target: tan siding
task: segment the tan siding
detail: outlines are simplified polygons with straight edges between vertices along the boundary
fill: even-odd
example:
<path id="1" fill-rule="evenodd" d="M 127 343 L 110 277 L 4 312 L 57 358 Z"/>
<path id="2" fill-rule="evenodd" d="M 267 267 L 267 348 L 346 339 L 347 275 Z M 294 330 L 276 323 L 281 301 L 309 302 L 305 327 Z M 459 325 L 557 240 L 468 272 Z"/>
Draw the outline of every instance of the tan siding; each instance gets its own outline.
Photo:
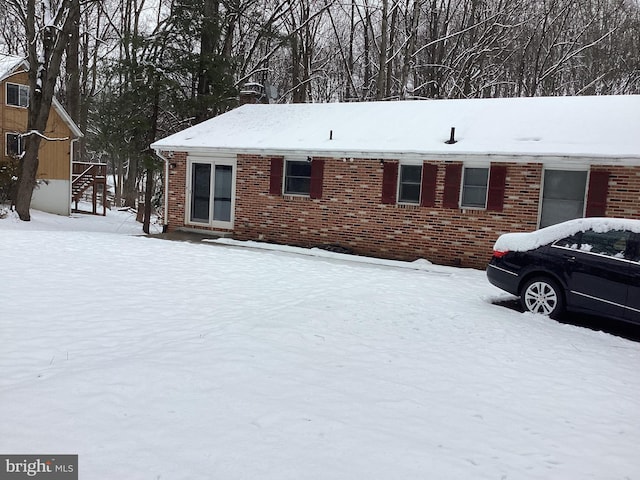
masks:
<path id="1" fill-rule="evenodd" d="M 66 138 L 62 141 L 52 141 L 42 140 L 39 152 L 39 166 L 37 178 L 42 179 L 51 179 L 68 180 L 70 176 L 70 151 L 71 145 L 70 141 L 72 134 L 69 128 L 59 115 L 56 110 L 52 107 L 45 133 L 48 138 Z M 6 159 L 6 133 L 26 131 L 28 118 L 28 113 L 26 108 L 15 107 L 6 105 L 6 83 L 28 84 L 28 78 L 26 73 L 19 73 L 9 77 L 2 82 L 0 90 L 0 128 L 2 135 L 0 141 L 1 146 L 0 159 Z"/>

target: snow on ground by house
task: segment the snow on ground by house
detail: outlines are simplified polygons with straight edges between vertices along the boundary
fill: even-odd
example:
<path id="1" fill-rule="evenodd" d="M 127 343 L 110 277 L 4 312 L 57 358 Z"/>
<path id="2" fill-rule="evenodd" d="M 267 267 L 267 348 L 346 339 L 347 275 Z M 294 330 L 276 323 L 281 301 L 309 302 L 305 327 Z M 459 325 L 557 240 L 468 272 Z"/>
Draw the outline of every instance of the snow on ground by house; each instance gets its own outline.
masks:
<path id="1" fill-rule="evenodd" d="M 1 453 L 78 453 L 82 480 L 115 479 L 323 479 L 640 479 L 640 374 L 640 345 L 621 338 L 498 307 L 489 301 L 503 294 L 488 284 L 482 271 L 431 266 L 419 261 L 419 269 L 302 255 L 287 251 L 268 251 L 217 244 L 193 244 L 111 233 L 92 216 L 81 231 L 70 231 L 86 220 L 35 214 L 30 225 L 0 219 L 0 258 L 3 282 L 0 291 L 0 374 Z M 129 229 L 117 220 L 110 225 L 121 234 Z"/>
<path id="2" fill-rule="evenodd" d="M 94 215 L 83 213 L 75 213 L 68 217 L 46 213 L 35 210 L 30 210 L 32 221 L 23 223 L 18 217 L 16 213 L 0 208 L 0 230 L 45 231 L 102 232 L 108 233 L 129 234 L 134 235 L 143 234 L 142 224 L 135 221 L 136 212 L 129 209 L 115 210 L 108 210 L 106 216 Z M 163 227 L 156 222 L 152 222 L 150 226 L 151 233 L 160 233 Z M 89 212 L 92 208 L 90 204 L 81 204 L 81 209 Z"/>

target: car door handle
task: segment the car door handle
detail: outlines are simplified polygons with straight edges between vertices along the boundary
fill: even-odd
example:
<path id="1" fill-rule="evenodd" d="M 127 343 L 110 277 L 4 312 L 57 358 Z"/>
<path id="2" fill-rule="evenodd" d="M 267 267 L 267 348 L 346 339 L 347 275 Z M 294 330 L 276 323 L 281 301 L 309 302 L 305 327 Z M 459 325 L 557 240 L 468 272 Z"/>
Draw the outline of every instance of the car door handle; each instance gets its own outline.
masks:
<path id="1" fill-rule="evenodd" d="M 574 256 L 569 256 L 565 257 L 566 262 L 571 263 L 575 263 L 576 259 L 576 257 Z"/>

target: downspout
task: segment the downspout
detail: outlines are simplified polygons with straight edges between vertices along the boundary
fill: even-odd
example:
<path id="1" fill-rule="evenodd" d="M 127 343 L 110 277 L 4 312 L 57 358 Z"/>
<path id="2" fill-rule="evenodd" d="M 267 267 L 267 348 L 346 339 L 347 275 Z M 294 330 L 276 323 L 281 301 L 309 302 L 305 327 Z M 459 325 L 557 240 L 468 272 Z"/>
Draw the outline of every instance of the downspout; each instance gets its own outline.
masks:
<path id="1" fill-rule="evenodd" d="M 165 162 L 164 188 L 164 204 L 163 233 L 166 233 L 168 226 L 169 191 L 169 159 L 165 157 L 159 149 L 154 149 L 156 155 L 160 158 Z"/>
<path id="2" fill-rule="evenodd" d="M 73 199 L 72 200 L 73 186 L 73 166 L 75 155 L 75 143 L 80 139 L 76 137 L 70 140 L 70 169 L 68 198 L 69 198 L 69 205 L 68 215 L 71 215 L 72 207 L 71 207 Z"/>

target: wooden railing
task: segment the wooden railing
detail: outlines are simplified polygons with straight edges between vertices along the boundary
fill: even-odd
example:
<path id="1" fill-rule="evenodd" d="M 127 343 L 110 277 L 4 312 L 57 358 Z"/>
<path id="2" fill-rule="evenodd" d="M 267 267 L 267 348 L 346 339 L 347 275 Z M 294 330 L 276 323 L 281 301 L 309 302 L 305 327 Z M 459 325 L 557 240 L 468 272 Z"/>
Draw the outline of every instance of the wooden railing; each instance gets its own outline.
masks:
<path id="1" fill-rule="evenodd" d="M 92 187 L 92 198 L 93 214 L 97 214 L 97 203 L 99 190 L 101 190 L 103 209 L 102 215 L 106 215 L 106 197 L 107 191 L 106 186 L 107 164 L 100 164 L 84 162 L 73 162 L 72 167 L 72 201 L 75 202 L 75 210 L 78 211 L 78 203 L 85 191 Z"/>

